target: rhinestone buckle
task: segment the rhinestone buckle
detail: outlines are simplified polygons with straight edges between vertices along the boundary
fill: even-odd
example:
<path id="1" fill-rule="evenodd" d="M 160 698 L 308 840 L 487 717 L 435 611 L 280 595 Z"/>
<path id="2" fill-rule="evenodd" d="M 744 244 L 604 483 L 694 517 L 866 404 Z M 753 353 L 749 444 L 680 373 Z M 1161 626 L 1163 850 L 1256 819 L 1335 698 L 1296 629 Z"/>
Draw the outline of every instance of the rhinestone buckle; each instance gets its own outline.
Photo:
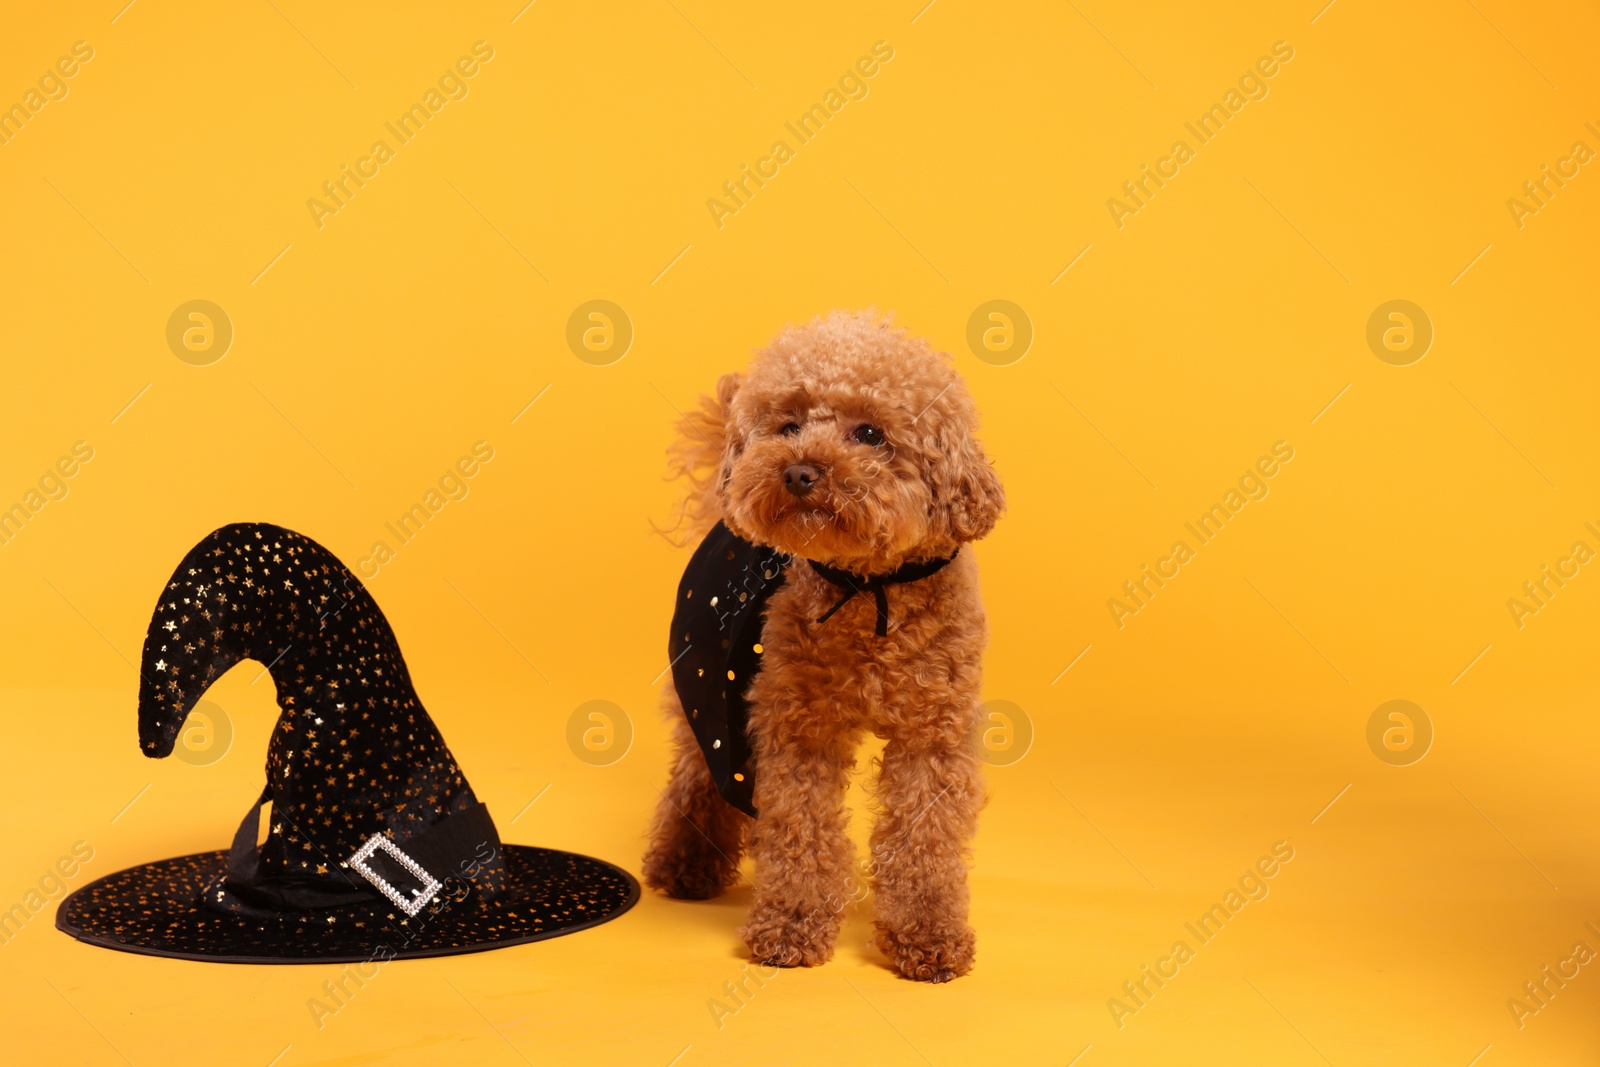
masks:
<path id="1" fill-rule="evenodd" d="M 411 918 L 416 916 L 435 896 L 442 887 L 442 883 L 380 832 L 374 835 L 355 852 L 347 863 Z M 366 863 L 379 848 L 385 851 L 409 873 L 423 883 L 422 889 L 411 889 L 412 898 L 408 900 L 404 895 Z"/>

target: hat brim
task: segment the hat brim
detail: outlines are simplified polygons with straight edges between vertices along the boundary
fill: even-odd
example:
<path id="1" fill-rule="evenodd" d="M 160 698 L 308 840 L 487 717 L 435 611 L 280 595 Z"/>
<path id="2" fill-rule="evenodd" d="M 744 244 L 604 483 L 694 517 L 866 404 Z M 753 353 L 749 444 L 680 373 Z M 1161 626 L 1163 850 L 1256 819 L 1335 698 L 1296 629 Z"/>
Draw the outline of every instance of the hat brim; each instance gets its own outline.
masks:
<path id="1" fill-rule="evenodd" d="M 573 853 L 520 845 L 502 845 L 507 871 L 506 888 L 491 901 L 477 895 L 410 918 L 398 908 L 379 903 L 371 908 L 332 909 L 265 920 L 210 910 L 201 904 L 202 895 L 227 868 L 227 851 L 206 852 L 159 861 L 114 873 L 77 889 L 62 902 L 56 914 L 56 928 L 86 943 L 133 953 L 212 962 L 267 964 L 333 963 L 441 956 L 482 951 L 547 939 L 605 923 L 627 911 L 639 899 L 639 884 L 629 873 L 607 862 Z"/>

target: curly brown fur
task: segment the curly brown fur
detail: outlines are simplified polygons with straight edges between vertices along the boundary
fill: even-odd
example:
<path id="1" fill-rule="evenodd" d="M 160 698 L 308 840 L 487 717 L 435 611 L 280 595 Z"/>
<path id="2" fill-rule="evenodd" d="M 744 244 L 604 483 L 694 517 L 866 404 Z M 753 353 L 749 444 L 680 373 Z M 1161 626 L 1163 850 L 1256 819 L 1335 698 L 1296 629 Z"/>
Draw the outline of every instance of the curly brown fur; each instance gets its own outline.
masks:
<path id="1" fill-rule="evenodd" d="M 726 443 L 726 407 L 738 387 L 739 374 L 726 374 L 720 379 L 716 396 L 702 396 L 694 410 L 683 415 L 677 424 L 678 438 L 669 448 L 669 478 L 681 477 L 690 482 L 691 490 L 682 506 L 677 527 L 687 527 L 688 538 L 698 541 L 721 519 L 717 480 Z"/>
<path id="2" fill-rule="evenodd" d="M 971 970 L 975 940 L 968 922 L 967 850 L 984 797 L 976 741 L 985 624 L 974 557 L 969 550 L 929 578 L 888 587 L 890 618 L 887 637 L 876 637 L 873 598 L 856 596 L 823 625 L 815 621 L 838 601 L 840 592 L 803 561 L 816 561 L 866 576 L 887 573 L 907 562 L 942 558 L 990 532 L 1004 505 L 1002 486 L 976 440 L 976 408 L 948 357 L 873 314 L 837 312 L 804 326 L 787 328 L 739 375 L 723 376 L 716 395 L 683 421 L 675 465 L 695 489 L 685 512 L 697 533 L 722 520 L 739 536 L 798 557 L 767 607 L 762 668 L 748 691 L 759 817 L 753 825 L 719 796 L 670 687 L 665 703 L 677 722 L 671 776 L 655 816 L 644 868 L 646 883 L 676 897 L 712 896 L 733 882 L 746 836 L 755 862 L 755 901 L 740 932 L 756 960 L 778 965 L 815 965 L 831 958 L 849 891 L 854 853 L 846 834 L 845 793 L 856 747 L 866 730 L 886 741 L 874 792 L 877 816 L 870 842 L 878 945 L 901 975 L 939 983 Z M 807 463 L 818 475 L 812 490 L 799 498 L 785 487 L 784 470 Z M 882 430 L 882 444 L 863 443 L 857 431 L 866 424 Z"/>
<path id="3" fill-rule="evenodd" d="M 651 844 L 643 862 L 648 885 L 683 900 L 714 898 L 737 881 L 747 825 L 752 820 L 723 800 L 717 791 L 676 696 L 669 685 L 662 701 L 673 724 L 673 761 L 666 790 L 662 791 L 650 833 Z"/>

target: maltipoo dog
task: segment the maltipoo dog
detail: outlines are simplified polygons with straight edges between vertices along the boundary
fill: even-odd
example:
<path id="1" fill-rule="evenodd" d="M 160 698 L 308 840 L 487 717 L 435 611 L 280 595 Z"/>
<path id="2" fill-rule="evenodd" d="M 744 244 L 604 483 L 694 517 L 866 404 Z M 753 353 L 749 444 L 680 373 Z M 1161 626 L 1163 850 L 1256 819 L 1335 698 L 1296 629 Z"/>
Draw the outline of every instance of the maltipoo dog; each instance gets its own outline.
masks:
<path id="1" fill-rule="evenodd" d="M 854 850 L 846 834 L 846 788 L 858 742 L 868 729 L 885 741 L 875 786 L 877 817 L 869 843 L 877 944 L 902 976 L 934 983 L 969 972 L 976 939 L 968 922 L 967 849 L 984 796 L 976 738 L 985 626 L 975 558 L 964 546 L 990 532 L 1004 506 L 1002 484 L 974 436 L 976 409 L 950 358 L 872 313 L 837 313 L 786 330 L 681 422 L 676 466 L 696 487 L 686 512 L 702 542 L 680 585 L 669 650 L 674 678 L 663 697 L 675 727 L 675 750 L 643 863 L 646 883 L 676 898 L 713 898 L 734 882 L 746 847 L 754 859 L 754 899 L 740 932 L 755 960 L 776 966 L 817 965 L 832 957 L 844 911 L 863 892 L 853 875 Z"/>

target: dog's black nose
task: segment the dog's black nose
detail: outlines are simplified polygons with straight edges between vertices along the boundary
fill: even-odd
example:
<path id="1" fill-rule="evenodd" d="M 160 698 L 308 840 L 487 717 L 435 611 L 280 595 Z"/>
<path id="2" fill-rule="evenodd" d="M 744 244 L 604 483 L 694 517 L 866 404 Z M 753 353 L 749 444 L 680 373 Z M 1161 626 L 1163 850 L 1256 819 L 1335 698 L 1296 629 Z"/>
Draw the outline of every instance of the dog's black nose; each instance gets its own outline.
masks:
<path id="1" fill-rule="evenodd" d="M 783 476 L 785 488 L 797 498 L 802 498 L 809 494 L 820 476 L 820 472 L 813 465 L 801 463 L 788 466 L 785 470 Z"/>

